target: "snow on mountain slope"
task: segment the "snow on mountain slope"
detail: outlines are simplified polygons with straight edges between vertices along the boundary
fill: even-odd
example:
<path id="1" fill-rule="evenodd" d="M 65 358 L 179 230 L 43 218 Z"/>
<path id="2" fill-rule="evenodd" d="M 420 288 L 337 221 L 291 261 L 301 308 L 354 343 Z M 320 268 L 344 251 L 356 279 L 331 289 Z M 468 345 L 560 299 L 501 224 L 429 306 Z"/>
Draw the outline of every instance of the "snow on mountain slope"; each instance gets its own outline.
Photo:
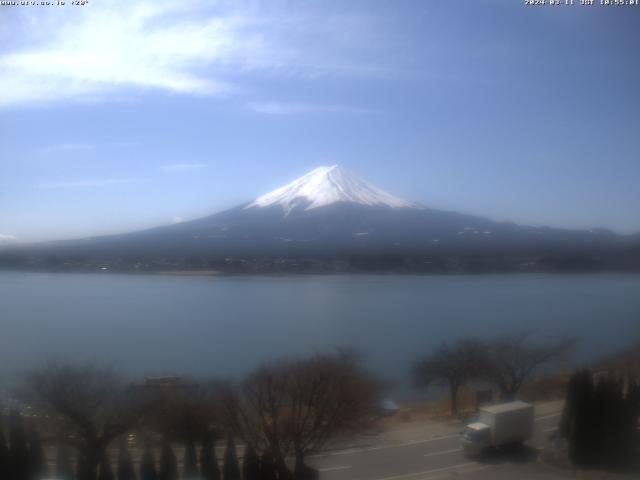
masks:
<path id="1" fill-rule="evenodd" d="M 258 207 L 281 206 L 287 214 L 298 207 L 308 210 L 329 205 L 338 202 L 347 202 L 373 206 L 387 206 L 393 208 L 423 208 L 416 204 L 392 195 L 371 184 L 350 171 L 337 165 L 320 167 L 284 186 L 261 196 L 245 207 L 245 209 Z"/>

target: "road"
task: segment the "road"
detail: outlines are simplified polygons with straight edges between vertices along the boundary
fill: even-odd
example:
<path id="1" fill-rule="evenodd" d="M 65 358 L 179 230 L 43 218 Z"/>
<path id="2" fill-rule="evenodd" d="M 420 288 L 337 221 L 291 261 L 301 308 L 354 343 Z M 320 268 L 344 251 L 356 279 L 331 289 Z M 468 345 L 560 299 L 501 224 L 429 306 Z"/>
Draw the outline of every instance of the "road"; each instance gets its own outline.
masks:
<path id="1" fill-rule="evenodd" d="M 397 444 L 386 444 L 327 453 L 309 458 L 309 463 L 320 470 L 320 480 L 434 480 L 448 478 L 464 478 L 469 480 L 503 478 L 507 479 L 518 478 L 519 480 L 543 478 L 550 480 L 557 478 L 566 478 L 549 471 L 537 462 L 537 449 L 543 446 L 550 433 L 556 428 L 561 413 L 554 413 L 536 417 L 534 437 L 528 443 L 528 447 L 515 457 L 496 454 L 492 457 L 476 460 L 465 457 L 461 450 L 459 433 L 454 431 L 435 438 L 425 438 Z"/>

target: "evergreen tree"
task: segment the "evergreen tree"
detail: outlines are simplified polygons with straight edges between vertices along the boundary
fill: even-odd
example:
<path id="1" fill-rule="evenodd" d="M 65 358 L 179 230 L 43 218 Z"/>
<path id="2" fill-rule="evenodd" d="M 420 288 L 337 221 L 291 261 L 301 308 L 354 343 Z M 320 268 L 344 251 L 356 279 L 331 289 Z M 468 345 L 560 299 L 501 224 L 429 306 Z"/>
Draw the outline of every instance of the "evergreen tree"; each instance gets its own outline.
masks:
<path id="1" fill-rule="evenodd" d="M 577 381 L 578 375 L 575 373 L 570 376 L 567 389 L 564 406 L 558 429 L 559 435 L 564 438 L 569 438 L 575 417 L 578 393 L 577 388 Z"/>
<path id="2" fill-rule="evenodd" d="M 145 444 L 145 445 L 140 465 L 140 480 L 158 480 L 158 474 L 157 474 L 155 458 L 152 449 L 149 444 Z"/>
<path id="3" fill-rule="evenodd" d="M 566 437 L 569 443 L 569 455 L 573 464 L 586 465 L 592 457 L 594 440 L 593 436 L 592 415 L 593 380 L 591 372 L 587 370 L 580 370 L 573 374 L 574 390 L 573 404 L 568 407 L 566 425 L 567 423 L 567 430 Z"/>
<path id="4" fill-rule="evenodd" d="M 640 386 L 635 378 L 629 378 L 625 400 L 625 410 L 626 418 L 625 441 L 626 445 L 625 452 L 630 459 L 633 456 L 635 447 L 638 441 L 638 433 L 637 426 L 640 419 Z"/>
<path id="5" fill-rule="evenodd" d="M 611 413 L 611 424 L 610 428 L 611 442 L 608 461 L 613 465 L 620 465 L 626 461 L 626 455 L 628 447 L 627 442 L 626 435 L 628 416 L 626 411 L 625 394 L 625 385 L 624 378 L 620 375 L 610 377 L 610 388 L 609 409 Z"/>
<path id="6" fill-rule="evenodd" d="M 251 444 L 247 444 L 245 451 L 243 460 L 242 477 L 243 480 L 260 480 L 260 463 L 259 458 L 255 450 Z"/>
<path id="7" fill-rule="evenodd" d="M 284 459 L 282 456 L 278 456 L 275 461 L 275 465 L 277 474 L 279 480 L 292 480 L 293 477 L 291 472 L 288 468 Z"/>
<path id="8" fill-rule="evenodd" d="M 184 471 L 183 473 L 184 477 L 189 478 L 194 477 L 198 475 L 197 457 L 196 450 L 193 440 L 187 439 L 185 447 L 183 464 L 184 466 Z"/>
<path id="9" fill-rule="evenodd" d="M 110 459 L 108 454 L 105 449 L 104 455 L 103 453 L 99 466 L 98 471 L 98 480 L 115 480 L 115 479 Z"/>
<path id="10" fill-rule="evenodd" d="M 630 460 L 634 453 L 638 408 L 632 407 L 640 402 L 640 391 L 635 381 L 624 382 L 623 377 L 612 374 L 600 378 L 594 385 L 593 376 L 589 371 L 583 370 L 575 373 L 570 380 L 565 408 L 560 426 L 560 433 L 569 441 L 569 452 L 572 462 L 578 465 L 591 466 L 618 467 Z"/>
<path id="11" fill-rule="evenodd" d="M 7 446 L 2 425 L 2 419 L 0 416 L 0 478 L 9 478 L 9 450 Z"/>
<path id="12" fill-rule="evenodd" d="M 227 443 L 224 457 L 223 472 L 223 480 L 239 480 L 241 479 L 239 463 L 237 457 L 235 444 L 233 436 L 229 435 Z"/>
<path id="13" fill-rule="evenodd" d="M 260 461 L 260 480 L 277 480 L 276 468 L 273 456 L 270 451 L 267 451 L 262 454 Z"/>
<path id="14" fill-rule="evenodd" d="M 57 448 L 56 457 L 56 463 L 55 470 L 56 478 L 63 480 L 74 480 L 74 474 L 73 467 L 68 447 L 64 444 L 60 443 Z"/>
<path id="15" fill-rule="evenodd" d="M 630 378 L 629 383 L 626 400 L 629 414 L 636 417 L 640 416 L 640 385 L 635 378 Z"/>
<path id="16" fill-rule="evenodd" d="M 43 447 L 40 436 L 34 425 L 31 425 L 29 432 L 29 472 L 31 480 L 40 480 L 48 477 L 48 467 Z"/>
<path id="17" fill-rule="evenodd" d="M 200 460 L 201 476 L 206 480 L 220 480 L 220 471 L 215 450 L 215 443 L 211 434 L 207 433 L 203 439 L 202 447 L 200 455 Z"/>
<path id="18" fill-rule="evenodd" d="M 10 462 L 9 460 L 10 476 L 11 480 L 29 480 L 29 453 L 26 436 L 24 428 L 23 420 L 20 414 L 14 411 L 10 415 L 9 436 L 10 450 L 9 454 Z"/>
<path id="19" fill-rule="evenodd" d="M 97 471 L 93 466 L 93 462 L 87 461 L 86 456 L 81 452 L 79 452 L 76 464 L 76 476 L 77 480 L 92 480 L 96 479 Z"/>
<path id="20" fill-rule="evenodd" d="M 600 379 L 594 387 L 590 408 L 591 416 L 590 420 L 591 424 L 591 452 L 588 459 L 588 463 L 595 464 L 599 464 L 603 463 L 603 459 L 608 456 L 611 445 L 612 438 L 610 429 L 611 425 L 611 413 L 609 410 L 609 406 L 611 398 L 611 385 L 608 379 Z"/>
<path id="21" fill-rule="evenodd" d="M 136 478 L 135 471 L 132 458 L 127 447 L 126 441 L 123 439 L 120 443 L 118 453 L 117 476 L 117 480 L 135 480 Z"/>
<path id="22" fill-rule="evenodd" d="M 169 441 L 165 440 L 162 447 L 160 462 L 159 480 L 178 480 L 177 460 L 175 454 Z"/>

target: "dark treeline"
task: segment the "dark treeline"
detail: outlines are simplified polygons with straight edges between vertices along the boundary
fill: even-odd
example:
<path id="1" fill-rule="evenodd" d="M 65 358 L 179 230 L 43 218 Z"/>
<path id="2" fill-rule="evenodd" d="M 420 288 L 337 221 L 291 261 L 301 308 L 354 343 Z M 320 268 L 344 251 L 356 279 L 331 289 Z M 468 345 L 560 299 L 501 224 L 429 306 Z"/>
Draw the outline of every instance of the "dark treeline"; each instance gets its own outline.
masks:
<path id="1" fill-rule="evenodd" d="M 68 272 L 87 272 L 108 270 L 119 272 L 153 272 L 214 270 L 218 272 L 231 274 L 256 273 L 367 273 L 376 272 L 399 273 L 431 273 L 435 274 L 456 273 L 479 274 L 488 273 L 537 272 L 567 272 L 640 271 L 640 253 L 622 251 L 614 254 L 586 254 L 578 252 L 562 252 L 554 254 L 535 254 L 524 252 L 509 252 L 453 254 L 417 254 L 413 255 L 390 253 L 383 254 L 371 253 L 297 255 L 219 256 L 143 256 L 129 255 L 101 256 L 49 253 L 35 255 L 8 251 L 0 252 L 0 269 Z"/>
<path id="2" fill-rule="evenodd" d="M 5 434 L 2 422 L 0 422 L 0 478 L 10 480 L 39 480 L 48 476 L 48 468 L 45 457 L 43 447 L 38 430 L 31 423 L 28 427 L 23 417 L 16 411 L 10 411 L 7 421 L 8 427 L 8 438 Z"/>
<path id="3" fill-rule="evenodd" d="M 305 464 L 306 456 L 323 448 L 333 440 L 362 431 L 375 419 L 379 402 L 379 383 L 361 367 L 357 357 L 347 351 L 263 365 L 241 382 L 194 382 L 174 377 L 151 379 L 138 383 L 126 383 L 112 368 L 52 363 L 28 375 L 20 395 L 29 412 L 29 422 L 17 410 L 0 420 L 0 478 L 4 480 L 39 480 L 50 476 L 63 480 L 175 480 L 182 479 L 222 480 L 307 479 L 317 478 L 317 472 Z M 52 462 L 47 463 L 43 441 L 54 452 Z M 218 458 L 216 446 L 224 447 L 224 454 Z"/>
<path id="4" fill-rule="evenodd" d="M 576 339 L 572 337 L 565 337 L 557 340 L 544 342 L 535 342 L 529 332 L 497 337 L 487 341 L 483 341 L 473 338 L 462 338 L 450 344 L 444 344 L 415 363 L 413 370 L 414 379 L 418 386 L 427 387 L 432 384 L 439 384 L 449 389 L 451 414 L 458 414 L 458 396 L 460 389 L 472 382 L 480 382 L 490 384 L 498 390 L 500 398 L 505 401 L 514 399 L 525 383 L 540 368 L 553 362 L 565 358 L 575 345 Z"/>
<path id="5" fill-rule="evenodd" d="M 640 417 L 640 389 L 637 378 L 629 374 L 625 375 L 610 373 L 595 375 L 589 370 L 579 370 L 570 379 L 564 412 L 561 420 L 559 434 L 568 441 L 570 460 L 577 465 L 591 467 L 613 467 L 629 465 L 637 456 L 638 430 L 638 421 Z"/>

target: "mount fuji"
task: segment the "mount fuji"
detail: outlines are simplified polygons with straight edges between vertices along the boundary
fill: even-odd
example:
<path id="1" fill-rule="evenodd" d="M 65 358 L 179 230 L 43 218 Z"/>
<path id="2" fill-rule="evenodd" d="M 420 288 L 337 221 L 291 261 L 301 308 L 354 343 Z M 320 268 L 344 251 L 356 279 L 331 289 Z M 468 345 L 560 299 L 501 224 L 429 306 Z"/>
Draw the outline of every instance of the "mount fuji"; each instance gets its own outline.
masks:
<path id="1" fill-rule="evenodd" d="M 372 206 L 386 206 L 392 208 L 421 208 L 415 204 L 394 196 L 373 185 L 346 169 L 337 165 L 326 167 L 320 167 L 284 186 L 259 197 L 244 208 L 280 206 L 287 214 L 296 209 L 308 210 L 323 207 L 340 202 Z"/>
<path id="2" fill-rule="evenodd" d="M 351 261 L 355 258 L 393 258 L 396 264 L 447 265 L 454 259 L 466 258 L 481 259 L 493 265 L 508 265 L 506 269 L 548 258 L 581 259 L 591 265 L 626 249 L 630 239 L 605 230 L 572 230 L 525 226 L 458 213 L 432 209 L 388 193 L 345 168 L 336 165 L 317 168 L 296 180 L 237 207 L 206 217 L 182 223 L 137 232 L 27 247 L 29 254 L 41 258 L 78 258 L 93 264 L 125 265 L 170 265 L 186 268 L 226 264 L 236 258 L 246 263 L 290 261 L 294 259 L 320 262 Z M 375 260 L 373 270 L 381 264 Z"/>

